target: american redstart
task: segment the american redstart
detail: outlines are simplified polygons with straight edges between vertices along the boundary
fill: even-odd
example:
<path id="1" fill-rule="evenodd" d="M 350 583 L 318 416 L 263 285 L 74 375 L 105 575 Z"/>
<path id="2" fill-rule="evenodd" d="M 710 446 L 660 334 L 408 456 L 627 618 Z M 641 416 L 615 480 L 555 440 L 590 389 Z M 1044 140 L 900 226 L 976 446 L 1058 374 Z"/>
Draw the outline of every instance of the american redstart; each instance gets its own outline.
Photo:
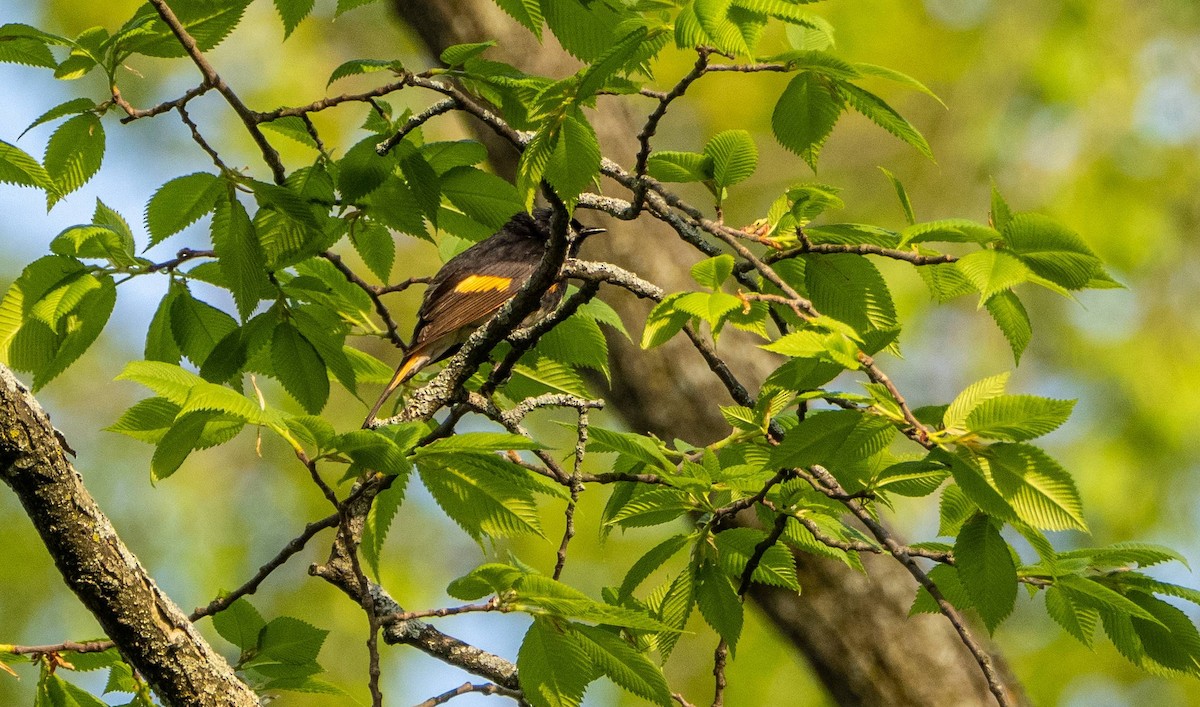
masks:
<path id="1" fill-rule="evenodd" d="M 425 366 L 448 357 L 457 351 L 475 329 L 487 322 L 534 274 L 542 258 L 551 235 L 551 209 L 541 208 L 530 214 L 518 213 L 493 235 L 477 243 L 446 262 L 429 283 L 420 307 L 411 345 L 393 377 L 370 412 L 367 420 L 372 420 L 390 395 Z M 604 228 L 588 228 L 572 218 L 570 225 L 568 257 L 574 257 L 585 237 L 604 232 Z M 542 297 L 539 310 L 528 318 L 532 320 L 553 310 L 562 299 L 565 287 L 562 281 L 553 284 Z"/>

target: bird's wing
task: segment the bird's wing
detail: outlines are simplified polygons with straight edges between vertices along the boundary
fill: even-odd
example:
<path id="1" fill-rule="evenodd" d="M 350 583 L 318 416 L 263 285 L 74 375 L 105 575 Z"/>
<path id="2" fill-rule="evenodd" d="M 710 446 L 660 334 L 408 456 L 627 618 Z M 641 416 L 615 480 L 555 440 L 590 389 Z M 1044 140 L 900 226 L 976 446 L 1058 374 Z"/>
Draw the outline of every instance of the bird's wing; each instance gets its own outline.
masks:
<path id="1" fill-rule="evenodd" d="M 491 316 L 509 299 L 513 296 L 535 271 L 539 261 L 536 257 L 488 262 L 477 270 L 461 269 L 449 273 L 429 290 L 420 310 L 418 327 L 414 334 L 414 346 L 454 334 L 465 327 L 478 326 Z"/>

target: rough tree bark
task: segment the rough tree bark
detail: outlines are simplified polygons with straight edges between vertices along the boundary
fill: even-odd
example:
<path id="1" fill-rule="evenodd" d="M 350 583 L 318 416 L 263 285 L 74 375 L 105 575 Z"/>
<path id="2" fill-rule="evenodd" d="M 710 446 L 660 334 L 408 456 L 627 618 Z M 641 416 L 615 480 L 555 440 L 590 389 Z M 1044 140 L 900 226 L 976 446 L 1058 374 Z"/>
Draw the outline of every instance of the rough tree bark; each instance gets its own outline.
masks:
<path id="1" fill-rule="evenodd" d="M 83 485 L 81 477 L 67 460 L 63 446 L 43 409 L 6 367 L 0 364 L 0 478 L 15 492 L 69 587 L 96 618 L 125 658 L 146 680 L 165 704 L 259 706 L 258 697 L 236 677 L 228 663 L 208 645 L 178 606 L 162 592 L 124 543 Z"/>
<path id="2" fill-rule="evenodd" d="M 911 576 L 889 557 L 866 557 L 867 577 L 836 562 L 811 557 L 797 557 L 803 594 L 758 587 L 751 595 L 771 622 L 805 655 L 833 698 L 842 705 L 920 705 L 928 707 L 995 704 L 980 669 L 946 620 L 940 616 L 906 616 L 916 585 Z M 612 341 L 613 388 L 605 399 L 635 430 L 651 432 L 665 439 L 683 437 L 694 443 L 722 438 L 729 429 L 712 402 L 728 400 L 727 393 L 682 336 L 648 353 L 622 341 Z M 554 45 L 549 33 L 544 47 L 489 0 L 392 0 L 393 7 L 435 56 L 452 44 L 499 39 L 489 55 L 534 73 L 563 77 L 579 64 Z M 642 218 L 635 225 L 611 223 L 608 237 L 589 240 L 587 258 L 610 261 L 634 271 L 670 291 L 692 289 L 687 267 L 698 258 L 694 250 L 652 219 Z M 625 99 L 602 101 L 602 111 L 592 116 L 605 155 L 629 167 L 637 150 L 636 136 L 646 116 L 632 114 Z M 778 363 L 753 346 L 721 346 L 724 357 L 745 381 L 758 381 Z M 474 124 L 478 138 L 489 145 L 496 170 L 512 175 L 517 155 L 482 125 Z M 608 299 L 628 323 L 645 319 L 646 305 L 627 296 Z M 1016 692 L 1019 684 L 1008 674 L 1007 685 Z"/>

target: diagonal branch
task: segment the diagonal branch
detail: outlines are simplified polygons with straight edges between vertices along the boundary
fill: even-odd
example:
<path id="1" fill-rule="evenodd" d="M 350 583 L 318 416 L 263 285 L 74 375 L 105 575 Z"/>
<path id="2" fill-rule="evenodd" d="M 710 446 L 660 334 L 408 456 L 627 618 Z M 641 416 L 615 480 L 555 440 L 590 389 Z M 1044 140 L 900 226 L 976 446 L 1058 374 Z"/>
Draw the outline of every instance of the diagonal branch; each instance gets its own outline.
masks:
<path id="1" fill-rule="evenodd" d="M 67 583 L 136 670 L 143 675 L 161 698 L 176 704 L 213 704 L 258 706 L 258 697 L 236 677 L 228 663 L 210 647 L 185 614 L 157 585 L 124 543 L 84 486 L 80 475 L 69 463 L 44 410 L 8 369 L 0 364 L 0 420 L 5 420 L 5 434 L 0 436 L 0 477 L 17 495 Z"/>

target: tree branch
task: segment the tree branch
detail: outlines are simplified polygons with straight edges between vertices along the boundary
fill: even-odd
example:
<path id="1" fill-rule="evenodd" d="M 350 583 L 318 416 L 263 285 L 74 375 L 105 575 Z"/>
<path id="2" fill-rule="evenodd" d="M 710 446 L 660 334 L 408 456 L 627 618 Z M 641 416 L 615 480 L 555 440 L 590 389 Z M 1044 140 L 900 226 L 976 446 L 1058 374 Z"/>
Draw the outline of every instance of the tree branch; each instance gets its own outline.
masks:
<path id="1" fill-rule="evenodd" d="M 0 477 L 17 495 L 67 583 L 97 620 L 131 665 L 146 678 L 161 699 L 176 704 L 212 704 L 258 706 L 258 697 L 236 677 L 228 663 L 209 646 L 182 611 L 163 593 L 123 542 L 83 485 L 81 477 L 67 460 L 46 414 L 8 368 L 0 364 L 0 420 L 4 420 L 5 432 L 0 438 Z"/>

